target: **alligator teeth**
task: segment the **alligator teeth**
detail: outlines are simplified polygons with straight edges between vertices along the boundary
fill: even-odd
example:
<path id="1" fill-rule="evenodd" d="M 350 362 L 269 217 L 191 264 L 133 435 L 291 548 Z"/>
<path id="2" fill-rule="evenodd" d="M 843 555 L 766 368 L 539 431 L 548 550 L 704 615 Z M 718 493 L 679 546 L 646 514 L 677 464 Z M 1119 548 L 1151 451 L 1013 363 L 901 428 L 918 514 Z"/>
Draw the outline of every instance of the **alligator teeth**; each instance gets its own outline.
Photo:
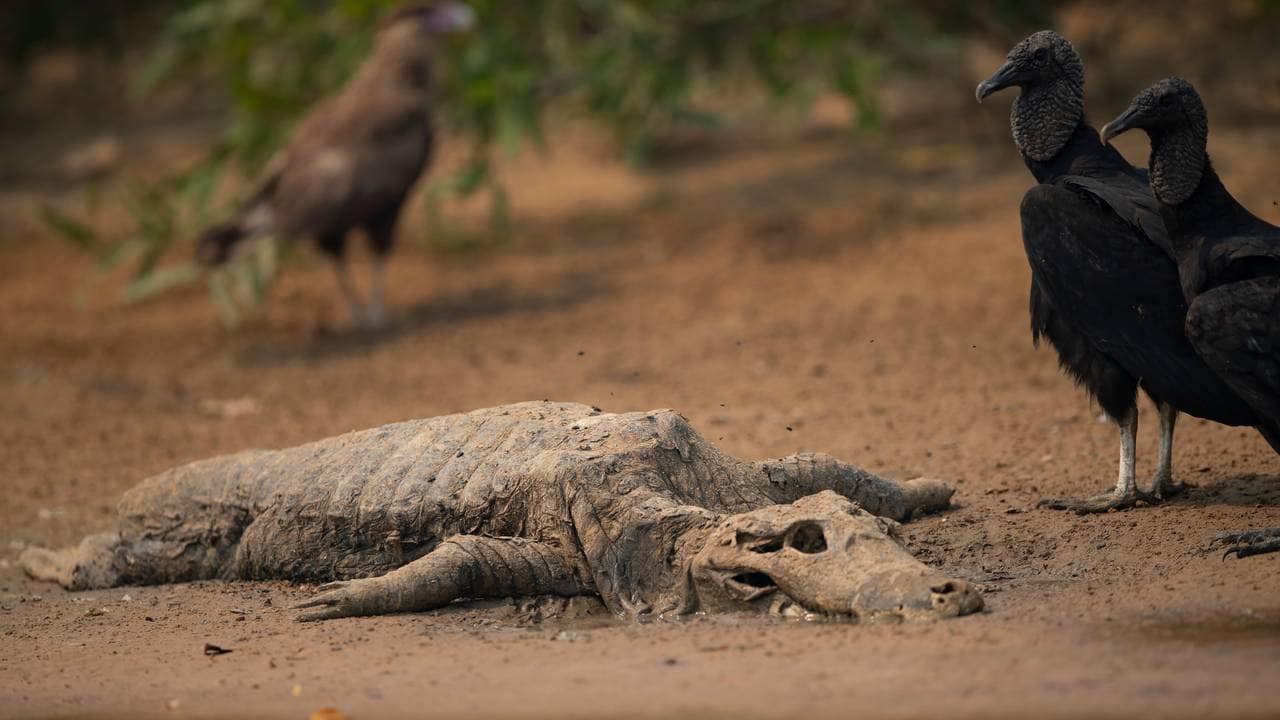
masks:
<path id="1" fill-rule="evenodd" d="M 786 616 L 793 617 L 799 616 L 803 621 L 810 622 L 849 624 L 856 623 L 858 619 L 853 615 L 830 612 L 801 610 Z"/>

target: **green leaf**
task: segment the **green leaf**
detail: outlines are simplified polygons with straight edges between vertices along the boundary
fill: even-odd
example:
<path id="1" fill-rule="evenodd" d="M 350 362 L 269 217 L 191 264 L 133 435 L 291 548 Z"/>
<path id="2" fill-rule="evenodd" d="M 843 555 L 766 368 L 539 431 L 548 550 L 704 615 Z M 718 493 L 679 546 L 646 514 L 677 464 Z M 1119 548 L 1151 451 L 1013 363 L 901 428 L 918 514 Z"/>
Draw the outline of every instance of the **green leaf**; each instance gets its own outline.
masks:
<path id="1" fill-rule="evenodd" d="M 90 251 L 96 248 L 99 244 L 98 236 L 92 228 L 62 212 L 51 205 L 46 204 L 41 207 L 42 220 L 61 237 L 82 250 Z"/>
<path id="2" fill-rule="evenodd" d="M 126 304 L 133 304 L 153 297 L 158 294 L 174 288 L 188 285 L 198 280 L 201 274 L 198 268 L 193 264 L 183 264 L 155 270 L 139 277 L 126 285 L 121 291 L 120 300 Z"/>
<path id="3" fill-rule="evenodd" d="M 121 266 L 125 265 L 143 252 L 144 248 L 142 244 L 136 241 L 124 241 L 109 247 L 98 257 L 95 268 L 98 273 L 104 274 L 109 273 Z"/>

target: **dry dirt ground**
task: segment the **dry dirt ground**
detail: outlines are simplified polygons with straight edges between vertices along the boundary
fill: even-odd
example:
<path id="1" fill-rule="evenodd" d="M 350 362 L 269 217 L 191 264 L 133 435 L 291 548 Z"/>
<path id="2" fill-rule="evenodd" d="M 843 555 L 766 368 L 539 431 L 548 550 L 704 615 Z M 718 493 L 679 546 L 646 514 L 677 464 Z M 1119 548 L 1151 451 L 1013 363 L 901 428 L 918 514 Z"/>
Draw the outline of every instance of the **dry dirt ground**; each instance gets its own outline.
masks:
<path id="1" fill-rule="evenodd" d="M 1028 179 L 1007 140 L 1003 106 L 977 110 L 963 137 L 910 134 L 853 144 L 839 131 L 815 129 L 690 145 L 646 174 L 632 175 L 588 152 L 562 149 L 511 171 L 520 224 L 507 246 L 465 254 L 429 255 L 406 240 L 389 271 L 393 327 L 373 336 L 348 330 L 327 267 L 306 252 L 287 269 L 259 320 L 234 333 L 223 330 L 205 293 L 194 289 L 126 309 L 72 302 L 87 263 L 33 219 L 49 183 L 15 180 L 2 188 L 6 227 L 0 248 L 0 717 L 301 717 L 329 705 L 354 717 L 1277 717 L 1280 705 L 1280 555 L 1225 561 L 1207 545 L 1217 531 L 1280 524 L 1280 460 L 1254 432 L 1182 419 L 1174 470 L 1197 487 L 1164 506 L 1083 518 L 1034 508 L 1042 496 L 1092 493 L 1114 482 L 1116 432 L 1060 373 L 1051 351 L 1032 349 L 1026 319 L 1027 272 L 1015 210 Z M 618 411 L 675 406 L 724 448 L 748 458 L 819 449 L 896 477 L 925 473 L 955 482 L 957 509 L 908 526 L 912 546 L 927 561 L 986 587 L 987 613 L 929 625 L 825 626 L 740 617 L 630 626 L 577 608 L 535 612 L 509 601 L 432 613 L 297 625 L 286 608 L 311 590 L 286 584 L 203 583 L 71 594 L 24 578 L 15 561 L 24 544 L 63 545 L 111 527 L 114 499 L 138 480 L 175 464 L 253 446 L 284 446 L 387 422 L 541 397 L 579 401 Z M 1280 132 L 1262 128 L 1218 128 L 1211 147 L 1227 182 L 1255 209 L 1276 222 L 1274 163 Z M 1139 473 L 1154 466 L 1154 413 L 1144 400 Z M 205 642 L 233 650 L 206 657 Z M 1144 157 L 1136 138 L 1125 152 Z"/>

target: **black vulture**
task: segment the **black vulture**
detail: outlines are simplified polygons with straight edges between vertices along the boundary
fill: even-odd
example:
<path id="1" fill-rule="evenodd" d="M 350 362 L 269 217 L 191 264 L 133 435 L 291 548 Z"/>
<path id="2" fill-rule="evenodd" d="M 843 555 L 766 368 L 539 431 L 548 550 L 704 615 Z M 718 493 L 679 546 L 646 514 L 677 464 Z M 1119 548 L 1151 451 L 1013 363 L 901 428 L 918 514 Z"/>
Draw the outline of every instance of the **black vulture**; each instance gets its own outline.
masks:
<path id="1" fill-rule="evenodd" d="M 1031 270 L 1030 312 L 1033 341 L 1045 337 L 1057 350 L 1060 364 L 1099 404 L 1120 429 L 1119 477 L 1113 490 L 1094 497 L 1051 499 L 1041 503 L 1051 508 L 1093 513 L 1130 507 L 1140 500 L 1154 503 L 1183 487 L 1173 480 L 1171 455 L 1174 427 L 1179 411 L 1231 425 L 1257 425 L 1255 413 L 1206 365 L 1187 341 L 1183 329 L 1187 310 L 1167 234 L 1143 172 L 1131 166 L 1112 146 L 1104 144 L 1084 116 L 1082 61 L 1069 42 L 1050 30 L 1030 35 L 1011 50 L 1005 63 L 976 89 L 978 99 L 1010 86 L 1022 88 L 1013 104 L 1011 120 L 1014 141 L 1038 184 L 1026 193 L 1021 203 L 1022 238 Z M 1136 394 L 1139 386 L 1158 404 L 1161 426 L 1158 462 L 1150 492 L 1138 488 L 1135 479 Z"/>
<path id="2" fill-rule="evenodd" d="M 205 231 L 198 244 L 197 256 L 205 265 L 216 266 L 245 251 L 254 239 L 269 235 L 312 240 L 333 261 L 338 282 L 355 319 L 369 326 L 383 323 L 382 282 L 384 260 L 393 242 L 395 225 L 405 198 L 429 161 L 433 145 L 431 63 L 436 35 L 466 28 L 474 18 L 468 5 L 443 2 L 405 7 L 393 12 L 380 27 L 370 53 L 351 79 L 335 94 L 321 101 L 303 117 L 284 146 L 267 165 L 254 191 L 233 219 Z M 347 235 L 352 229 L 364 229 L 374 253 L 368 304 L 361 303 L 343 259 Z"/>
<path id="3" fill-rule="evenodd" d="M 1151 142 L 1150 183 L 1169 231 L 1189 307 L 1185 331 L 1201 357 L 1264 419 L 1258 429 L 1280 453 L 1280 229 L 1253 215 L 1226 190 L 1207 155 L 1208 122 L 1204 104 L 1190 82 L 1170 77 L 1139 93 L 1126 111 L 1102 129 L 1105 138 L 1139 127 L 1147 132 Z M 1241 557 L 1280 550 L 1280 528 L 1221 535 L 1219 539 L 1233 545 L 1227 551 Z"/>

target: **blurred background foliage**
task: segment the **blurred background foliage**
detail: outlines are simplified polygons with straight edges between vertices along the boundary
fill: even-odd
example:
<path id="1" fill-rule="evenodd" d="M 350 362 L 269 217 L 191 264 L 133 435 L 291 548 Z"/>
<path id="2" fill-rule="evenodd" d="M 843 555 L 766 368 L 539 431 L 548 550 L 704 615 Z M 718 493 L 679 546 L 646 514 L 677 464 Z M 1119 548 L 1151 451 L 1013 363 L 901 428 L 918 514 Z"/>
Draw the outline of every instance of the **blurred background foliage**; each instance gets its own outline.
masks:
<path id="1" fill-rule="evenodd" d="M 543 146 L 548 107 L 568 108 L 600 122 L 614 133 L 621 157 L 643 165 L 663 131 L 689 124 L 716 129 L 728 121 L 699 104 L 700 88 L 744 79 L 766 89 L 770 99 L 801 102 L 834 90 L 851 101 L 856 130 L 880 126 L 876 89 L 887 73 L 925 67 L 930 60 L 953 50 L 958 39 L 978 33 L 1007 44 L 1031 29 L 1052 25 L 1053 0 L 983 0 L 967 3 L 920 0 L 894 3 L 818 0 L 470 0 L 479 20 L 473 32 L 445 46 L 436 74 L 441 93 L 439 116 L 453 140 L 468 143 L 470 161 L 457 172 L 432 174 L 425 187 L 428 226 L 439 223 L 441 201 L 450 195 L 489 194 L 493 232 L 501 235 L 509 224 L 505 194 L 494 155 Z M 308 106 L 344 81 L 366 53 L 380 18 L 396 0 L 154 0 L 113 6 L 69 0 L 17 0 L 0 10 L 0 50 L 18 67 L 34 48 L 48 41 L 140 50 L 149 58 L 132 82 L 133 97 L 141 103 L 161 85 L 211 78 L 224 89 L 229 116 L 219 140 L 198 164 L 133 192 L 130 207 L 137 229 L 128 238 L 98 238 L 91 218 L 72 218 L 49 207 L 45 219 L 63 236 L 96 254 L 104 273 L 128 266 L 134 280 L 123 290 L 125 299 L 139 299 L 200 276 L 189 264 L 162 269 L 160 261 L 175 243 L 187 243 L 208 218 L 228 209 L 212 206 L 219 177 L 231 167 L 249 176 L 262 166 Z M 212 289 L 230 322 L 238 305 L 256 305 L 274 270 L 277 250 L 271 247 L 212 278 Z"/>

